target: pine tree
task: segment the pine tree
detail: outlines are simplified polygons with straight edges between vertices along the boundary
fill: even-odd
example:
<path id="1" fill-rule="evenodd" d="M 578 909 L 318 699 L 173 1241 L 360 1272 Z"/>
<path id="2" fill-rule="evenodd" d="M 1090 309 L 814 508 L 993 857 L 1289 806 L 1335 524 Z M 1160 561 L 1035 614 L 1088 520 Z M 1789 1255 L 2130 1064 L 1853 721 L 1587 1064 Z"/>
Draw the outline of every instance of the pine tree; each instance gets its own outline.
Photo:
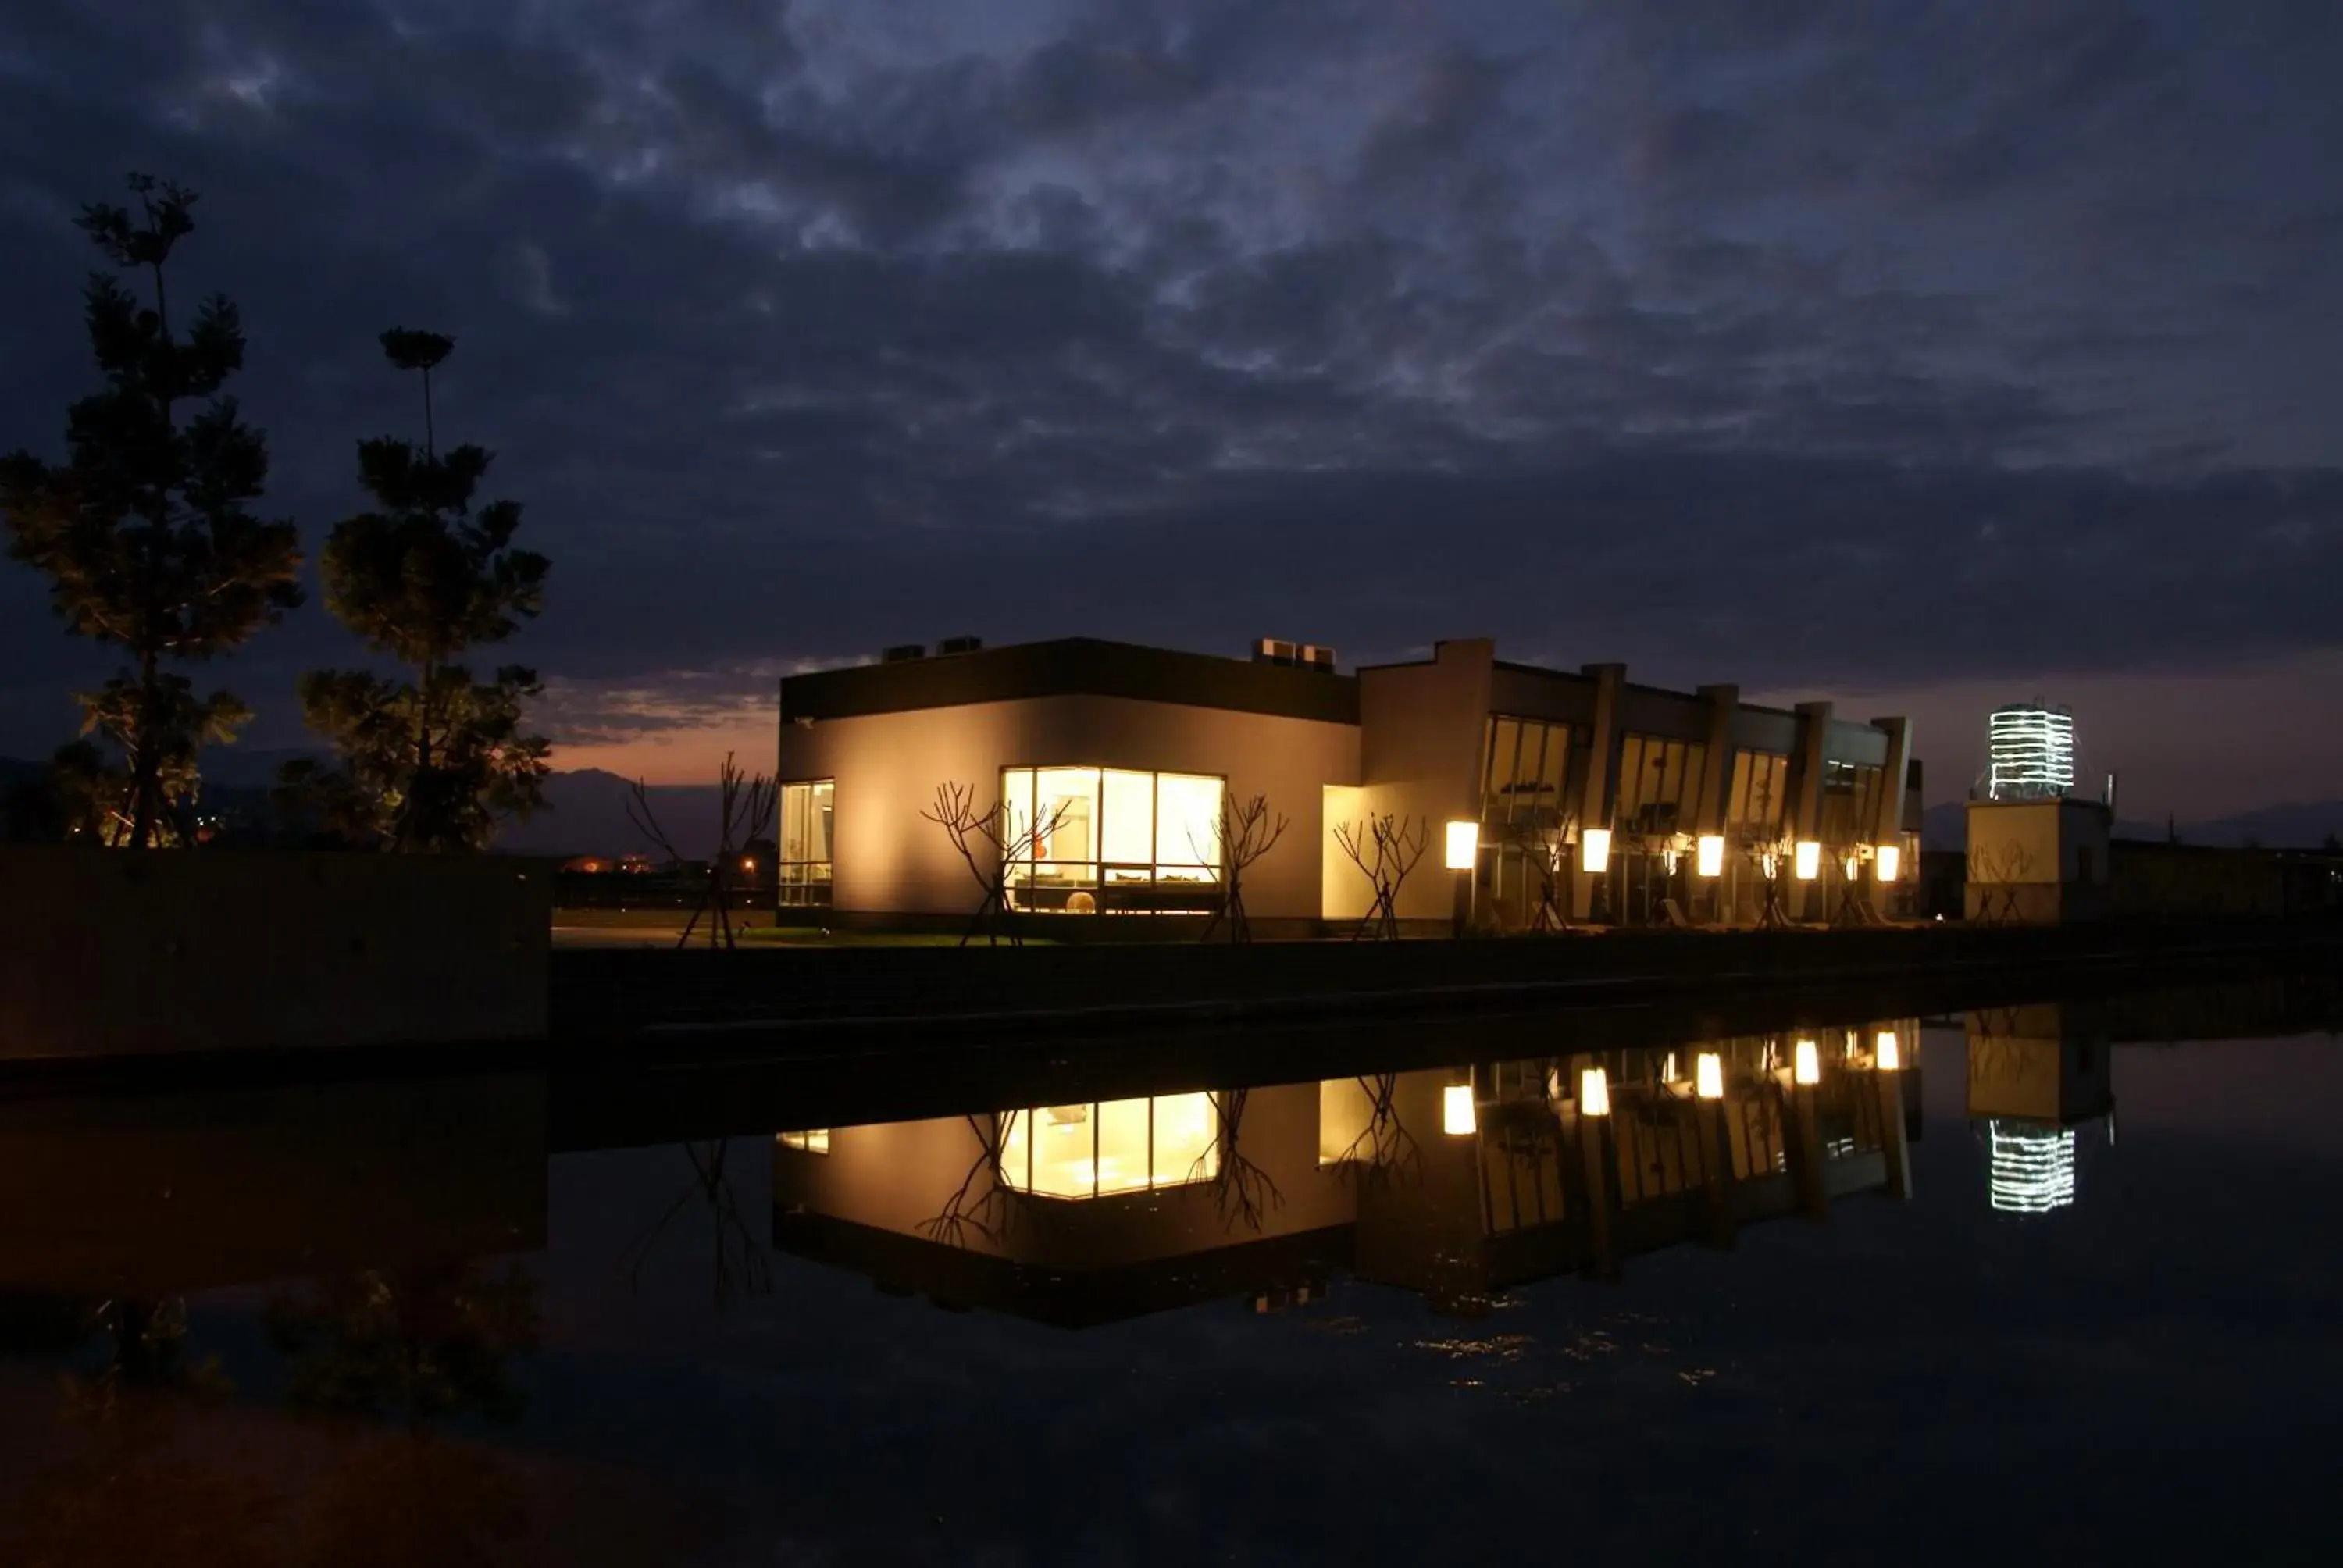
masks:
<path id="1" fill-rule="evenodd" d="M 169 667 L 226 654 L 301 601 L 294 525 L 255 518 L 249 506 L 263 495 L 268 464 L 264 435 L 241 421 L 236 400 L 220 390 L 243 364 L 244 338 L 236 306 L 216 294 L 200 303 L 184 337 L 173 334 L 166 267 L 178 242 L 193 232 L 194 192 L 136 173 L 127 181 L 139 210 L 95 203 L 85 207 L 77 224 L 117 269 L 145 275 L 154 296 L 149 308 L 112 272 L 94 272 L 85 290 L 85 320 L 105 388 L 74 403 L 68 412 L 68 461 L 54 467 L 20 449 L 0 461 L 0 502 L 12 555 L 50 576 L 53 605 L 73 632 L 116 646 L 132 659 L 97 691 L 80 693 L 85 734 L 99 734 L 121 753 L 125 772 L 106 840 L 143 849 L 180 838 L 175 812 L 192 807 L 201 746 L 232 739 L 250 712 L 228 691 L 197 697 L 191 679 Z"/>
<path id="2" fill-rule="evenodd" d="M 499 819 L 541 807 L 548 742 L 522 730 L 522 701 L 542 690 L 532 669 L 508 665 L 481 683 L 457 659 L 468 648 L 502 641 L 541 610 L 547 558 L 512 546 L 522 508 L 511 499 L 474 504 L 492 454 L 472 444 L 437 453 L 429 376 L 455 347 L 448 337 L 398 328 L 380 335 L 391 365 L 423 376 L 424 442 L 387 437 L 359 443 L 359 478 L 377 506 L 337 526 L 320 559 L 328 606 L 346 627 L 412 670 L 409 678 L 391 680 L 363 670 L 312 672 L 300 682 L 306 721 L 332 741 L 342 761 L 338 772 L 298 763 L 287 770 L 286 786 L 346 839 L 409 853 L 485 849 Z"/>

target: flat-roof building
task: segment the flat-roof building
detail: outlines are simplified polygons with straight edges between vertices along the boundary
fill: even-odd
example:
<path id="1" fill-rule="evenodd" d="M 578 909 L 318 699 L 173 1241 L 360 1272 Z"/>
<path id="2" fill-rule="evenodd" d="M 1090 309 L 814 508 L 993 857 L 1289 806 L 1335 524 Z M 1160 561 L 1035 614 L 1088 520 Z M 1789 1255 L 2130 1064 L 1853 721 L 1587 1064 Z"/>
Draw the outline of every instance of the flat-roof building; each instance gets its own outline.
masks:
<path id="1" fill-rule="evenodd" d="M 976 845 L 1007 865 L 1002 891 L 1016 914 L 1208 916 L 1222 904 L 1234 861 L 1252 924 L 1281 935 L 1345 927 L 1368 918 L 1377 903 L 1375 827 L 1386 828 L 1382 884 L 1399 928 L 1448 927 L 1462 903 L 1480 929 L 1539 930 L 1580 923 L 1708 924 L 1874 919 L 1900 912 L 1917 869 L 1917 774 L 1906 720 L 1844 721 L 1824 702 L 1787 709 L 1742 703 L 1732 685 L 1682 693 L 1629 682 L 1623 664 L 1564 671 L 1499 660 L 1489 639 L 1444 640 L 1427 659 L 1336 672 L 1328 651 L 1266 642 L 1252 660 L 1077 638 L 927 656 L 897 648 L 885 662 L 784 678 L 780 685 L 781 903 L 842 925 L 964 921 L 982 895 L 981 874 L 933 819 L 940 788 L 959 790 L 992 833 Z M 1464 824 L 1463 869 L 1446 869 L 1451 824 Z M 1267 815 L 1248 833 L 1243 807 L 1258 799 Z M 1245 859 L 1282 819 L 1286 826 L 1265 853 Z"/>

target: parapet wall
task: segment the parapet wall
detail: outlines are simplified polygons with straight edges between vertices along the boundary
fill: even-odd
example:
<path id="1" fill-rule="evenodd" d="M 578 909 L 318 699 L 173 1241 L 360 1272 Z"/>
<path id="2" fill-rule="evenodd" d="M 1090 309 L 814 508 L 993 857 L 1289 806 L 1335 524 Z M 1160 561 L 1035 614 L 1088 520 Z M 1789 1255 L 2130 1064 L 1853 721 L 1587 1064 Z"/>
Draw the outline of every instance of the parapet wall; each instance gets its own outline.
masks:
<path id="1" fill-rule="evenodd" d="M 553 879 L 542 867 L 508 859 L 186 850 L 126 851 L 14 846 L 0 849 L 0 1059 L 525 1040 L 546 1037 Z"/>

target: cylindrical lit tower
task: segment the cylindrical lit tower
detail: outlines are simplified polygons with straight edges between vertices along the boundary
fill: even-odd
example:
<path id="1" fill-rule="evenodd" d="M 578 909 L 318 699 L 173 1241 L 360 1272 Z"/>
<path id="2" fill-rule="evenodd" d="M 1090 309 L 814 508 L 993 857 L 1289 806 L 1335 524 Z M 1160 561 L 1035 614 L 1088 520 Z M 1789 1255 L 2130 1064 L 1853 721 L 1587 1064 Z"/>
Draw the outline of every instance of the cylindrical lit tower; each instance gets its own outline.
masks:
<path id="1" fill-rule="evenodd" d="M 2071 789 L 2075 778 L 2074 720 L 2065 709 L 2035 703 L 2005 707 L 1995 710 L 1989 717 L 1990 766 L 1988 798 L 1995 799 L 2058 799 Z"/>

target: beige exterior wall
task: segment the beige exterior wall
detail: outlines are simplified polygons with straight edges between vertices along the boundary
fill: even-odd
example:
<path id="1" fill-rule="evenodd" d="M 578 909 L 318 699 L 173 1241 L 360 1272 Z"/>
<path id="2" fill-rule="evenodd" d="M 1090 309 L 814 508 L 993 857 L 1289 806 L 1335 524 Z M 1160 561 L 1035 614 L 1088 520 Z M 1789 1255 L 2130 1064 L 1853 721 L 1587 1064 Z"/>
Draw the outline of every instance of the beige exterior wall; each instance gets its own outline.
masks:
<path id="1" fill-rule="evenodd" d="M 1491 709 L 1494 648 L 1488 638 L 1441 642 L 1432 663 L 1371 668 L 1361 672 L 1360 821 L 1385 814 L 1416 824 L 1430 838 L 1427 849 L 1402 887 L 1396 913 L 1404 920 L 1448 920 L 1454 910 L 1454 876 L 1443 869 L 1441 839 L 1444 823 L 1453 819 L 1479 819 L 1483 732 Z M 1345 889 L 1356 883 L 1359 912 L 1363 912 L 1367 880 L 1344 860 Z M 1329 822 L 1324 841 L 1327 854 L 1339 858 Z"/>
<path id="2" fill-rule="evenodd" d="M 1066 765 L 1222 775 L 1234 799 L 1265 795 L 1272 811 L 1291 819 L 1284 839 L 1246 873 L 1244 901 L 1252 918 L 1316 918 L 1323 897 L 1317 846 L 1326 835 L 1322 805 L 1326 784 L 1356 782 L 1360 730 L 1345 723 L 1080 694 L 836 719 L 781 728 L 779 764 L 780 779 L 835 779 L 833 905 L 850 911 L 950 914 L 972 910 L 980 890 L 940 829 L 920 819 L 941 781 L 972 785 L 980 811 L 997 801 L 1003 768 Z"/>
<path id="3" fill-rule="evenodd" d="M 2036 801 L 1970 801 L 1966 818 L 1968 841 L 1966 910 L 1968 920 L 1989 923 L 2046 924 L 2096 919 L 2106 913 L 2110 869 L 2109 815 L 2103 807 L 2086 801 L 2051 799 Z"/>

